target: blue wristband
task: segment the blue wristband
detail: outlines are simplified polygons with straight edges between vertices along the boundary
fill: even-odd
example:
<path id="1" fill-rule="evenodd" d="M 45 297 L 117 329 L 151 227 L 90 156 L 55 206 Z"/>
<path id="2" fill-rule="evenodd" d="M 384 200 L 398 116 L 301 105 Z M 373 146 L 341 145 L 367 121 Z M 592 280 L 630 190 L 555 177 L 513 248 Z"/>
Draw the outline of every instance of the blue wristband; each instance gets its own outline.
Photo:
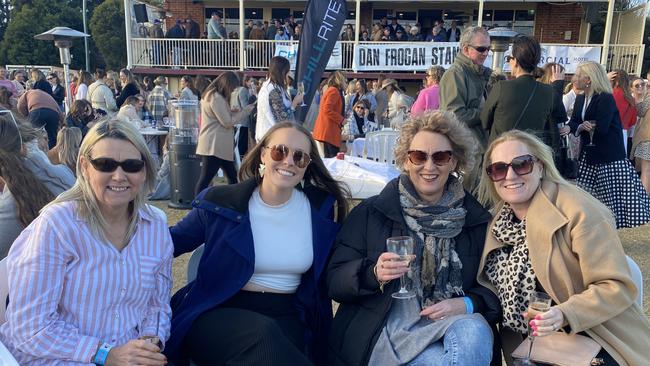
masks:
<path id="1" fill-rule="evenodd" d="M 109 352 L 110 351 L 112 347 L 111 345 L 107 343 L 103 343 L 97 351 L 93 362 L 95 365 L 102 366 L 104 365 Z"/>
<path id="2" fill-rule="evenodd" d="M 467 297 L 463 297 L 464 303 L 465 303 L 466 311 L 467 314 L 472 314 L 474 311 L 472 300 L 469 297 L 465 296 Z"/>

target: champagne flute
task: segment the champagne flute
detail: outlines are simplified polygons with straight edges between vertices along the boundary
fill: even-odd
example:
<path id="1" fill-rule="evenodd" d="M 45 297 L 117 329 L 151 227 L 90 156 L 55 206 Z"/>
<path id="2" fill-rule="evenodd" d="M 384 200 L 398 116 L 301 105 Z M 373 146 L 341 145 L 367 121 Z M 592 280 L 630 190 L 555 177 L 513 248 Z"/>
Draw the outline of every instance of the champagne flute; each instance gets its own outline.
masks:
<path id="1" fill-rule="evenodd" d="M 303 99 L 305 94 L 305 89 L 304 82 L 300 82 L 297 84 L 298 92 L 303 95 Z M 304 98 L 300 105 L 302 107 L 308 106 L 304 103 Z"/>
<path id="2" fill-rule="evenodd" d="M 596 129 L 596 125 L 595 121 L 586 121 L 590 123 L 592 127 L 590 131 L 589 132 L 590 142 L 585 146 L 595 146 L 595 144 L 593 142 L 594 134 Z"/>
<path id="3" fill-rule="evenodd" d="M 527 321 L 529 322 L 540 314 L 549 311 L 552 300 L 548 294 L 541 292 L 533 292 L 530 297 L 527 312 Z M 526 358 L 518 360 L 517 366 L 535 366 L 536 364 L 530 359 L 534 340 L 533 332 L 529 324 L 528 332 L 529 347 Z"/>
<path id="4" fill-rule="evenodd" d="M 408 236 L 401 236 L 397 237 L 391 237 L 387 239 L 387 250 L 392 253 L 398 254 L 400 256 L 399 261 L 405 261 L 409 264 L 413 256 L 414 243 L 413 238 Z M 415 297 L 415 293 L 406 289 L 406 274 L 402 274 L 400 278 L 400 290 L 392 294 L 392 297 L 398 299 L 409 299 Z"/>

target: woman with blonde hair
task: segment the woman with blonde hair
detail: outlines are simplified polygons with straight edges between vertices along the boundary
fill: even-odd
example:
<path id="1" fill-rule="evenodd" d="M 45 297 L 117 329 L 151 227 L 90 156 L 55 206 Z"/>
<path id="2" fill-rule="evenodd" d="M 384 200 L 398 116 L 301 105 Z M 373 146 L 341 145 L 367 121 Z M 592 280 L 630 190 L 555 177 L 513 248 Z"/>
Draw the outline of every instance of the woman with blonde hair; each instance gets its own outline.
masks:
<path id="1" fill-rule="evenodd" d="M 430 110 L 435 110 L 439 108 L 439 83 L 445 71 L 444 67 L 438 66 L 432 66 L 426 71 L 425 82 L 425 88 L 420 91 L 416 100 L 411 109 L 411 113 L 421 113 Z"/>
<path id="2" fill-rule="evenodd" d="M 51 149 L 48 153 L 48 157 L 51 163 L 56 165 L 61 164 L 67 166 L 73 174 L 76 174 L 76 165 L 79 149 L 82 139 L 82 133 L 80 129 L 76 127 L 64 127 L 57 133 L 57 142 L 54 148 Z"/>
<path id="3" fill-rule="evenodd" d="M 605 204 L 614 213 L 617 228 L 640 226 L 650 221 L 650 198 L 641 184 L 640 180 L 627 158 L 624 142 L 620 116 L 612 92 L 612 88 L 603 67 L 596 62 L 586 62 L 579 65 L 573 77 L 574 87 L 584 93 L 576 97 L 572 115 L 569 124 L 571 132 L 581 136 L 582 147 L 577 184 Z"/>
<path id="4" fill-rule="evenodd" d="M 7 258 L 10 303 L 6 313 L 7 322 L 0 326 L 0 338 L 21 365 L 52 364 L 83 364 L 110 365 L 125 364 L 132 360 L 152 366 L 164 366 L 167 359 L 160 352 L 169 336 L 171 312 L 169 304 L 172 281 L 171 271 L 173 248 L 165 214 L 160 210 L 145 203 L 147 193 L 153 186 L 155 179 L 155 166 L 143 137 L 131 124 L 108 119 L 98 124 L 89 131 L 80 148 L 76 184 L 48 205 L 14 243 Z"/>
<path id="5" fill-rule="evenodd" d="M 648 92 L 647 81 L 634 76 L 631 80 L 632 92 L 635 98 L 639 119 L 634 130 L 630 158 L 634 160 L 636 169 L 640 174 L 641 181 L 647 193 L 650 195 L 650 116 L 647 112 L 650 108 L 650 92 Z"/>
<path id="6" fill-rule="evenodd" d="M 611 212 L 607 207 L 582 190 L 564 180 L 554 165 L 552 150 L 538 138 L 527 132 L 512 130 L 503 134 L 492 142 L 485 153 L 485 163 L 479 187 L 479 201 L 494 208 L 495 216 L 490 223 L 477 280 L 499 297 L 503 313 L 501 332 L 504 354 L 509 365 L 513 364 L 511 354 L 530 329 L 533 336 L 551 336 L 559 330 L 588 337 L 602 348 L 595 358 L 601 361 L 600 365 L 644 365 L 647 360 L 647 346 L 650 339 L 650 323 L 635 300 L 637 293 Z M 533 292 L 545 292 L 552 300 L 550 309 L 530 319 L 526 312 Z"/>
<path id="7" fill-rule="evenodd" d="M 329 77 L 327 83 L 328 87 L 321 98 L 321 102 L 319 108 L 319 113 L 316 119 L 313 132 L 314 139 L 322 144 L 324 157 L 328 158 L 335 157 L 339 151 L 341 143 L 341 133 L 346 114 L 343 94 L 347 86 L 347 81 L 344 75 L 341 71 L 335 71 Z"/>
<path id="8" fill-rule="evenodd" d="M 119 95 L 116 99 L 116 103 L 118 108 L 122 106 L 125 102 L 128 97 L 136 95 L 140 93 L 140 88 L 133 74 L 130 70 L 126 69 L 121 69 L 119 73 L 119 80 L 121 85 L 121 89 Z"/>
<path id="9" fill-rule="evenodd" d="M 330 365 L 459 365 L 488 366 L 493 359 L 500 364 L 501 357 L 491 341 L 501 314 L 498 298 L 476 280 L 490 215 L 462 185 L 459 172 L 472 170 L 477 143 L 471 131 L 450 112 L 430 111 L 412 117 L 402 126 L 395 150 L 395 161 L 403 174 L 387 184 L 380 194 L 363 201 L 352 210 L 337 237 L 327 270 L 327 284 L 331 298 L 340 304 L 333 322 L 330 338 Z M 387 238 L 410 235 L 414 242 L 414 260 L 410 265 L 387 247 Z M 408 277 L 414 296 L 409 299 L 395 299 L 392 295 L 400 289 L 401 275 Z"/>

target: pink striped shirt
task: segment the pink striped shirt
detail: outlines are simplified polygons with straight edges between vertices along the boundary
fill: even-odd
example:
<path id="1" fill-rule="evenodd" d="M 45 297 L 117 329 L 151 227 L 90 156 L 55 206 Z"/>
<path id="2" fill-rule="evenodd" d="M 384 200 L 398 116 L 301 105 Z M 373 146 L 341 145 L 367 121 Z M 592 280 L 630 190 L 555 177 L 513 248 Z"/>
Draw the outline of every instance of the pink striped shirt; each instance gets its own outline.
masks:
<path id="1" fill-rule="evenodd" d="M 10 301 L 6 314 L 7 322 L 0 327 L 0 338 L 21 365 L 91 365 L 99 343 L 105 342 L 117 346 L 143 335 L 154 335 L 158 325 L 158 335 L 162 341 L 169 338 L 171 310 L 169 305 L 172 277 L 173 244 L 169 233 L 165 214 L 159 209 L 149 206 L 140 210 L 136 232 L 128 245 L 120 252 L 112 245 L 94 236 L 85 221 L 77 215 L 75 202 L 66 202 L 48 208 L 21 233 L 12 246 L 7 258 Z"/>

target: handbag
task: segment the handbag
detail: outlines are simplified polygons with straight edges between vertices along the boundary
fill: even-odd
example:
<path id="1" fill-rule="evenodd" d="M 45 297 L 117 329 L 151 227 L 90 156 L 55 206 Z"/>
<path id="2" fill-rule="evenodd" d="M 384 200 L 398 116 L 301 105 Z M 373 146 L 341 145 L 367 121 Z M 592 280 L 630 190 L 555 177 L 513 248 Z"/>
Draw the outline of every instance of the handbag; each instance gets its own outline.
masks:
<path id="1" fill-rule="evenodd" d="M 542 337 L 536 337 L 532 347 L 531 358 L 533 361 L 552 365 L 563 366 L 589 366 L 593 364 L 595 358 L 601 350 L 601 346 L 591 338 L 577 334 L 569 334 L 562 332 L 556 332 L 550 335 Z M 525 358 L 529 348 L 530 341 L 527 337 L 515 350 L 511 355 L 515 358 Z"/>

